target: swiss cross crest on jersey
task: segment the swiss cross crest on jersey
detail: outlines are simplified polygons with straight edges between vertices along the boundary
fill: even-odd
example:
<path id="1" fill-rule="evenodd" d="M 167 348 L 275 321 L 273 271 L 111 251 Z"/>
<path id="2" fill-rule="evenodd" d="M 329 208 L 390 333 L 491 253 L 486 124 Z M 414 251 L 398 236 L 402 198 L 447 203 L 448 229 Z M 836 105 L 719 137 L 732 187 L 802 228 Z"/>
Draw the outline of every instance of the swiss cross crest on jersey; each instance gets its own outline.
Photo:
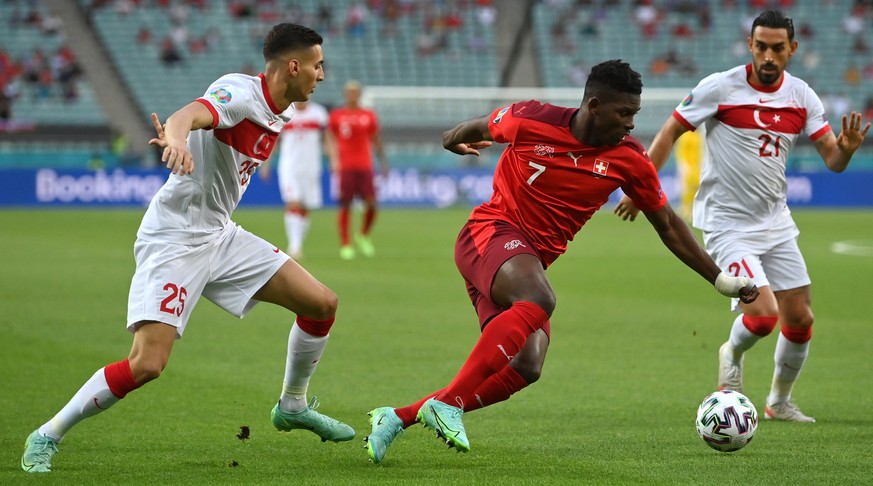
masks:
<path id="1" fill-rule="evenodd" d="M 607 174 L 609 163 L 608 161 L 601 159 L 595 159 L 593 167 L 593 172 L 599 175 L 604 176 Z"/>

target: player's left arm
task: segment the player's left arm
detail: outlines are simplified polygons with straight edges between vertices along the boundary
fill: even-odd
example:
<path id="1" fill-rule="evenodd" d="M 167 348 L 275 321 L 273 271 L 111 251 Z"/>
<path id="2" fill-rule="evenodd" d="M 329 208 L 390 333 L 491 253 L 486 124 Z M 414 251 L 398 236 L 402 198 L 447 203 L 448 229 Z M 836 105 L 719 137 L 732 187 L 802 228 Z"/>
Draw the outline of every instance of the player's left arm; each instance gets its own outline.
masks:
<path id="1" fill-rule="evenodd" d="M 838 137 L 833 132 L 829 132 L 814 142 L 816 148 L 828 168 L 835 172 L 843 172 L 847 167 L 854 153 L 861 145 L 871 126 L 869 120 L 862 130 L 862 114 L 853 111 L 850 115 L 842 115 L 842 129 Z"/>
<path id="2" fill-rule="evenodd" d="M 485 116 L 465 121 L 460 123 L 453 128 L 443 133 L 443 145 L 445 149 L 461 155 L 480 155 L 479 150 L 490 146 L 493 139 L 488 126 L 490 116 Z"/>
<path id="3" fill-rule="evenodd" d="M 724 295 L 731 297 L 739 297 L 743 303 L 752 303 L 758 297 L 758 288 L 746 277 L 731 277 L 723 273 L 717 265 L 701 246 L 688 226 L 672 209 L 668 203 L 656 211 L 643 212 L 658 234 L 665 246 L 686 265 L 714 285 L 717 290 Z"/>

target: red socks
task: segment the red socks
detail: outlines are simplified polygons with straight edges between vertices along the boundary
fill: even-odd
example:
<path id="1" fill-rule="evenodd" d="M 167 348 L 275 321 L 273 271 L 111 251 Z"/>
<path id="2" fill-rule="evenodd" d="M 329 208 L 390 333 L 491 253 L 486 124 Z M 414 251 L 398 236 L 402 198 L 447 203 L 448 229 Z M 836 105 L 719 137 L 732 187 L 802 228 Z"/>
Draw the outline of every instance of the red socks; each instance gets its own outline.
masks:
<path id="1" fill-rule="evenodd" d="M 340 207 L 338 214 L 338 227 L 342 246 L 346 246 L 350 244 L 349 229 L 349 221 L 350 211 L 348 207 Z"/>
<path id="2" fill-rule="evenodd" d="M 513 394 L 529 385 L 513 367 L 507 365 L 498 372 L 486 380 L 475 392 L 475 399 L 465 405 L 464 412 L 470 412 L 506 400 Z M 406 407 L 396 408 L 395 412 L 402 422 L 405 429 L 416 422 L 417 413 L 426 401 L 431 398 L 443 393 L 446 389 L 442 389 L 428 395 L 416 402 Z"/>
<path id="3" fill-rule="evenodd" d="M 523 346 L 528 337 L 543 326 L 548 319 L 546 312 L 538 306 L 529 302 L 516 302 L 512 307 L 498 315 L 486 326 L 477 343 L 459 372 L 443 393 L 437 398 L 445 403 L 462 408 L 472 405 L 475 400 L 475 391 L 492 375 L 504 368 L 507 364 Z"/>
<path id="4" fill-rule="evenodd" d="M 757 336 L 764 337 L 769 335 L 774 329 L 779 319 L 779 316 L 751 316 L 743 313 L 742 320 L 743 324 L 747 329 L 748 331 Z"/>
<path id="5" fill-rule="evenodd" d="M 361 234 L 368 235 L 376 216 L 376 211 L 375 207 L 367 209 L 364 215 L 361 230 Z"/>
<path id="6" fill-rule="evenodd" d="M 296 324 L 301 330 L 310 335 L 320 337 L 327 336 L 335 320 L 335 316 L 325 320 L 318 320 L 297 315 L 296 320 Z"/>
<path id="7" fill-rule="evenodd" d="M 135 381 L 130 367 L 129 360 L 125 360 L 108 365 L 104 367 L 104 375 L 108 386 L 112 394 L 121 399 L 125 397 L 127 393 L 134 390 L 140 386 Z"/>

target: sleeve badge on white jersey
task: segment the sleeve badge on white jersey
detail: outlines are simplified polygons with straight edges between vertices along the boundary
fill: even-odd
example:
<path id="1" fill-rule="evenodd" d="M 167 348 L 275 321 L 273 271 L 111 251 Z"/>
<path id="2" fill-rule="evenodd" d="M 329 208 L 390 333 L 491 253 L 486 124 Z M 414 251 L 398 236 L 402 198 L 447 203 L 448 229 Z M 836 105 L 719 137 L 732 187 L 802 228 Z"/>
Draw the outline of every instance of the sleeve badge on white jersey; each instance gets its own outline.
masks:
<path id="1" fill-rule="evenodd" d="M 208 94 L 215 99 L 215 101 L 221 104 L 226 104 L 230 102 L 232 98 L 231 92 L 226 89 L 222 88 L 218 88 L 215 90 Z"/>
<path id="2" fill-rule="evenodd" d="M 682 106 L 687 106 L 691 104 L 693 100 L 693 93 L 689 93 L 683 100 L 681 103 Z"/>

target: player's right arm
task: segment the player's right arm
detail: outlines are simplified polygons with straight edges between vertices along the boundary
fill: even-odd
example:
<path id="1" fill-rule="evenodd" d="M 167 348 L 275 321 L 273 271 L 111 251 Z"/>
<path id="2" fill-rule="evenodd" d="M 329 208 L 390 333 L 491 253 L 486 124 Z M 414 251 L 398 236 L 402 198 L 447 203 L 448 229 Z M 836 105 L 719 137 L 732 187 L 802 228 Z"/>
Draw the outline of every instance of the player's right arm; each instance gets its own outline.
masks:
<path id="1" fill-rule="evenodd" d="M 489 116 L 482 117 L 469 120 L 460 123 L 453 128 L 443 133 L 443 145 L 445 149 L 461 155 L 480 155 L 479 150 L 490 146 L 493 139 L 488 127 L 489 120 Z"/>
<path id="2" fill-rule="evenodd" d="M 657 210 L 644 213 L 666 247 L 687 266 L 696 272 L 712 284 L 720 294 L 730 297 L 737 297 L 744 303 L 751 303 L 758 297 L 759 291 L 752 281 L 745 277 L 732 277 L 724 273 L 700 245 L 687 224 L 667 204 Z"/>
<path id="3" fill-rule="evenodd" d="M 679 137 L 688 130 L 687 128 L 671 115 L 665 122 L 655 137 L 648 151 L 649 157 L 658 171 L 667 163 L 670 153 Z M 624 195 L 614 209 L 616 215 L 624 220 L 634 221 L 638 215 L 639 211 L 628 196 Z"/>
<path id="4" fill-rule="evenodd" d="M 213 126 L 215 121 L 212 113 L 202 102 L 196 101 L 190 103 L 176 112 L 168 118 L 163 128 L 164 148 L 161 159 L 174 174 L 183 175 L 190 174 L 194 169 L 194 161 L 187 145 L 187 138 L 191 131 Z"/>

